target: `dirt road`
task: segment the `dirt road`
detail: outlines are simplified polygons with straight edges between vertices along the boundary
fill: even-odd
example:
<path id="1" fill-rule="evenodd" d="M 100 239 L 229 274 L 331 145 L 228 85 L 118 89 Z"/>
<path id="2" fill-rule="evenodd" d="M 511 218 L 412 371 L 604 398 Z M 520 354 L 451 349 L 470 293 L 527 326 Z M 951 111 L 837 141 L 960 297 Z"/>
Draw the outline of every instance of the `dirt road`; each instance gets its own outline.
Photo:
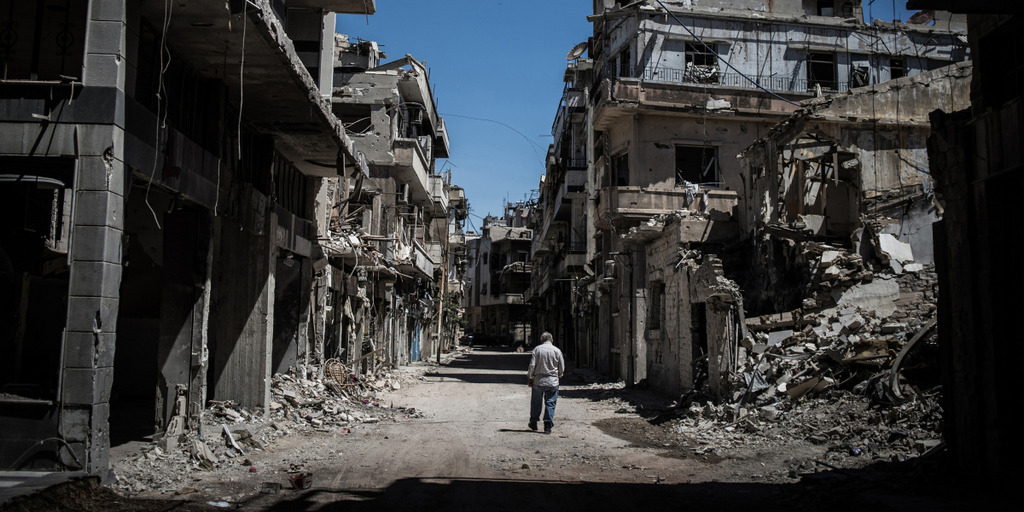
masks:
<path id="1" fill-rule="evenodd" d="M 178 496 L 150 492 L 133 499 L 91 491 L 44 510 L 192 511 L 225 508 L 271 511 L 388 510 L 634 510 L 646 508 L 693 507 L 710 510 L 804 511 L 821 510 L 958 510 L 972 497 L 952 497 L 942 491 L 956 488 L 877 463 L 854 470 L 819 466 L 825 448 L 797 440 L 728 449 L 706 449 L 709 445 L 657 425 L 648 412 L 664 407 L 667 399 L 612 383 L 597 383 L 591 373 L 572 371 L 563 380 L 552 436 L 527 429 L 529 389 L 524 383 L 529 354 L 476 349 L 435 368 L 381 397 L 381 403 L 404 412 L 392 420 L 318 432 L 292 433 L 264 450 L 249 453 L 245 461 L 232 461 L 216 472 L 195 472 L 187 492 Z M 312 472 L 313 486 L 305 490 L 283 489 L 275 494 L 260 493 L 263 482 L 287 483 L 290 470 Z"/>
<path id="2" fill-rule="evenodd" d="M 817 506 L 838 510 L 869 506 L 878 509 L 913 509 L 904 497 L 896 508 L 886 506 L 888 495 L 863 494 L 871 486 L 855 476 L 823 477 L 798 485 L 792 474 L 795 460 L 811 460 L 823 449 L 795 441 L 784 448 L 733 450 L 725 457 L 697 454 L 695 441 L 663 431 L 635 413 L 637 409 L 664 407 L 665 398 L 611 384 L 594 384 L 590 374 L 573 371 L 563 381 L 552 436 L 527 429 L 529 389 L 524 383 L 529 354 L 477 349 L 458 357 L 383 398 L 393 406 L 416 409 L 423 417 L 363 425 L 349 431 L 287 437 L 267 452 L 252 457 L 258 473 L 246 473 L 247 467 L 239 465 L 237 477 L 195 483 L 209 499 L 221 498 L 243 509 L 280 511 L 361 510 L 615 510 L 682 505 L 727 510 L 756 505 L 757 510 L 811 510 Z M 315 475 L 310 490 L 263 494 L 256 492 L 262 481 L 283 479 L 286 469 L 300 467 Z M 935 510 L 935 503 L 927 503 L 924 508 Z"/>

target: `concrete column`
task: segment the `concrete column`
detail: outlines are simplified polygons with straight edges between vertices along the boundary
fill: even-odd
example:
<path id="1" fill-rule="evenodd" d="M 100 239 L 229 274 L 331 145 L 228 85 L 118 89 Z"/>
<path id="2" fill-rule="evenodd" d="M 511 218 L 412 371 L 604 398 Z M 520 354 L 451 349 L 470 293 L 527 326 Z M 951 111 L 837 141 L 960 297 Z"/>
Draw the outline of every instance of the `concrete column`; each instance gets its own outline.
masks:
<path id="1" fill-rule="evenodd" d="M 69 251 L 70 275 L 60 399 L 62 405 L 60 431 L 88 473 L 109 476 L 109 401 L 112 382 L 116 326 L 119 301 L 125 184 L 124 173 L 124 127 L 123 108 L 115 108 L 114 124 L 75 125 L 74 134 L 77 160 L 74 190 L 74 205 L 71 222 L 72 238 Z M 124 61 L 126 28 L 124 1 L 94 1 L 90 2 L 86 33 L 83 81 L 86 87 L 102 87 L 116 90 L 116 105 L 123 106 L 125 76 Z"/>
<path id="2" fill-rule="evenodd" d="M 633 384 L 637 383 L 647 378 L 647 355 L 646 322 L 648 315 L 648 297 L 646 288 L 634 289 L 634 309 L 632 317 L 632 364 Z"/>
<path id="3" fill-rule="evenodd" d="M 321 39 L 319 74 L 318 81 L 321 95 L 328 98 L 332 97 L 333 91 L 334 67 L 335 33 L 336 27 L 336 14 L 331 12 L 325 12 L 323 16 L 322 32 Z"/>

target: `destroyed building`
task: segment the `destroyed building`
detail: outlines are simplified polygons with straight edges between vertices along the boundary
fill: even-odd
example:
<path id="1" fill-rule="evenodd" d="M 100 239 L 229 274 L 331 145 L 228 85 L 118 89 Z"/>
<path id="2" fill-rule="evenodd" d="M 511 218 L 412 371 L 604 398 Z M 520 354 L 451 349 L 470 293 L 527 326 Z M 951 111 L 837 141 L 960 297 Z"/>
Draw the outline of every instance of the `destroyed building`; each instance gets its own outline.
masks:
<path id="1" fill-rule="evenodd" d="M 464 246 L 459 237 L 468 209 L 463 190 L 451 183 L 451 175 L 438 173 L 436 161 L 449 156 L 449 141 L 443 120 L 437 112 L 426 67 L 410 55 L 382 64 L 384 56 L 375 42 L 353 41 L 339 33 L 336 44 L 336 84 L 332 98 L 333 109 L 364 156 L 370 175 L 351 184 L 350 190 L 338 179 L 324 181 L 321 215 L 327 222 L 322 233 L 329 265 L 318 285 L 320 308 L 329 312 L 317 331 L 324 341 L 325 357 L 349 361 L 363 360 L 369 353 L 396 366 L 425 358 L 442 350 L 444 295 L 449 292 L 460 293 L 459 288 L 449 289 L 449 280 L 459 284 L 464 267 L 460 262 Z"/>
<path id="2" fill-rule="evenodd" d="M 964 102 L 970 66 L 954 65 L 968 58 L 963 17 L 936 11 L 934 24 L 863 23 L 860 2 L 740 1 L 594 2 L 594 37 L 568 56 L 565 92 L 555 119 L 555 138 L 541 192 L 533 258 L 536 268 L 555 259 L 559 239 L 585 243 L 585 264 L 557 275 L 572 287 L 561 292 L 554 281 L 535 274 L 537 304 L 558 304 L 565 312 L 546 311 L 536 320 L 551 331 L 573 331 L 577 361 L 632 384 L 645 383 L 675 394 L 703 385 L 720 398 L 729 396 L 753 343 L 752 317 L 806 307 L 821 310 L 836 306 L 826 291 L 809 303 L 822 251 L 852 252 L 849 268 L 819 267 L 849 286 L 858 270 L 866 280 L 879 260 L 883 272 L 921 271 L 931 260 L 929 226 L 937 217 L 924 147 L 929 110 L 959 108 Z M 762 165 L 750 160 L 770 140 L 777 144 Z M 567 193 L 583 181 L 582 199 Z M 855 256 L 872 259 L 858 268 Z M 818 253 L 806 256 L 809 243 Z M 560 292 L 572 300 L 553 299 Z"/>
<path id="3" fill-rule="evenodd" d="M 483 222 L 480 235 L 468 241 L 468 266 L 466 274 L 469 285 L 464 302 L 469 332 L 474 333 L 474 341 L 525 344 L 533 341 L 533 324 L 530 320 L 532 316 L 525 300 L 534 267 L 530 261 L 530 249 L 533 238 L 533 230 L 527 226 L 534 207 L 532 202 L 507 203 L 502 217 L 487 216 Z"/>
<path id="4" fill-rule="evenodd" d="M 440 313 L 431 300 L 461 268 L 447 251 L 462 251 L 454 238 L 466 196 L 433 168 L 434 158 L 447 155 L 448 141 L 422 78 L 422 65 L 412 60 L 384 73 L 412 106 L 393 125 L 404 130 L 392 158 L 339 108 L 339 81 L 352 80 L 354 65 L 336 53 L 337 14 L 371 15 L 377 9 L 373 0 L 331 0 L 198 2 L 50 0 L 4 3 L 2 25 L 19 33 L 0 42 L 3 77 L 0 83 L 0 172 L 0 305 L 5 314 L 0 338 L 4 359 L 0 388 L 0 468 L 20 470 L 73 470 L 107 477 L 110 444 L 134 439 L 163 438 L 167 449 L 196 427 L 208 402 L 233 403 L 264 415 L 271 399 L 271 376 L 338 357 L 346 365 L 366 359 L 366 347 L 373 347 L 380 364 L 400 364 L 439 349 Z M 423 350 L 411 343 L 412 314 L 424 325 Z M 394 310 L 376 323 L 352 324 L 374 308 Z"/>

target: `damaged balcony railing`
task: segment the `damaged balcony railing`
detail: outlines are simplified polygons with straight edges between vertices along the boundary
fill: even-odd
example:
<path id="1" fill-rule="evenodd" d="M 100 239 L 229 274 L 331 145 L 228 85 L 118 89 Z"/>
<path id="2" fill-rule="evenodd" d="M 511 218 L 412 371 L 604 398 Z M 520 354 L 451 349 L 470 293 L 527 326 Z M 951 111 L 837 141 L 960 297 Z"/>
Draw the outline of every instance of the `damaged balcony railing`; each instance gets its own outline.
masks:
<path id="1" fill-rule="evenodd" d="M 759 86 L 772 91 L 785 92 L 813 92 L 817 83 L 824 92 L 847 92 L 850 88 L 850 83 L 824 80 L 816 80 L 810 81 L 805 78 L 800 78 L 773 76 L 745 76 L 738 73 L 722 73 L 716 67 L 692 66 L 686 69 L 681 69 L 661 67 L 653 67 L 645 69 L 643 73 L 643 80 L 655 82 L 678 83 L 704 85 L 714 85 L 728 87 L 749 88 L 753 89 Z"/>

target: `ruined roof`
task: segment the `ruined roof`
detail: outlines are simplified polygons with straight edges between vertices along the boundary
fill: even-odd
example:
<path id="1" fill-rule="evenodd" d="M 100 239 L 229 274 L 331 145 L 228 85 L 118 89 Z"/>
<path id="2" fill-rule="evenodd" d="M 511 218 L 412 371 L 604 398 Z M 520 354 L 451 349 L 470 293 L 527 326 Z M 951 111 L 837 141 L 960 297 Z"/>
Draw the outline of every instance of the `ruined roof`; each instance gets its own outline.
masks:
<path id="1" fill-rule="evenodd" d="M 972 62 L 957 63 L 928 72 L 864 87 L 855 88 L 843 93 L 805 100 L 800 103 L 801 107 L 788 118 L 771 128 L 766 136 L 756 141 L 741 153 L 746 154 L 769 140 L 780 142 L 792 140 L 803 128 L 807 120 L 853 123 L 868 123 L 914 125 L 927 126 L 930 113 L 938 108 L 951 112 L 969 107 L 969 89 L 972 72 Z"/>

